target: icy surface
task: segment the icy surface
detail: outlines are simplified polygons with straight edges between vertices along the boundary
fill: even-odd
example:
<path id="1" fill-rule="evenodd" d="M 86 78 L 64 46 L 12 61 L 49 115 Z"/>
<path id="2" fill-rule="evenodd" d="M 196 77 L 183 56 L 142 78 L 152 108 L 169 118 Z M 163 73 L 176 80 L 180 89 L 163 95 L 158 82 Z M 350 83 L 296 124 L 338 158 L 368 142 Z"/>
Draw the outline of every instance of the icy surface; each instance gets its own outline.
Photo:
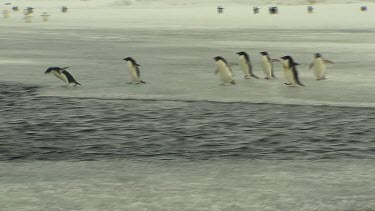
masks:
<path id="1" fill-rule="evenodd" d="M 314 162 L 292 161 L 223 161 L 219 161 L 183 162 L 150 162 L 130 161 L 94 162 L 42 162 L 20 163 L 1 163 L 0 170 L 2 174 L 0 199 L 2 210 L 125 210 L 194 210 L 226 210 L 230 211 L 261 210 L 371 210 L 375 205 L 374 190 L 375 185 L 373 161 L 326 161 Z"/>
<path id="2" fill-rule="evenodd" d="M 1 117 L 0 138 L 5 139 L 0 146 L 0 154 L 3 161 L 0 166 L 0 210 L 234 210 L 370 210 L 375 208 L 374 172 L 372 139 L 375 75 L 374 1 L 316 1 L 314 13 L 308 15 L 305 1 L 175 1 L 97 0 L 81 1 L 22 0 L 12 1 L 12 5 L 0 5 L 2 10 L 17 5 L 21 11 L 10 13 L 10 17 L 0 19 L 0 49 Z M 237 86 L 219 86 L 219 78 L 214 75 L 213 57 L 220 55 L 232 62 L 238 62 L 236 52 L 244 50 L 250 54 L 257 75 L 262 77 L 259 52 L 266 50 L 275 58 L 291 54 L 300 65 L 299 70 L 304 87 L 289 88 L 284 85 L 281 64 L 276 64 L 277 79 L 270 81 L 261 79 L 244 80 L 238 66 L 233 66 Z M 336 63 L 328 66 L 328 80 L 315 82 L 312 72 L 307 69 L 316 51 Z M 69 72 L 84 86 L 66 89 L 56 77 L 42 74 L 50 66 L 69 66 Z M 129 73 L 122 59 L 132 55 L 141 65 L 141 74 L 146 85 L 128 85 Z M 193 159 L 193 151 L 205 150 L 204 146 L 210 150 L 222 149 L 239 155 L 224 159 L 225 153 Z M 159 159 L 167 156 L 148 153 L 161 146 L 166 153 L 170 149 L 187 152 L 168 160 Z M 162 138 L 164 131 L 167 137 L 193 134 L 204 138 L 190 138 L 190 148 L 175 144 L 185 140 Z M 25 23 L 22 10 L 30 5 L 35 8 L 31 23 Z M 196 127 L 216 122 L 222 130 L 199 131 Z M 256 149 L 265 140 L 272 140 L 266 155 Z M 268 15 L 267 6 L 279 4 L 279 15 Z M 239 137 L 235 143 L 255 146 L 233 148 L 232 137 Z M 150 124 L 158 125 L 156 136 L 148 131 Z M 257 160 L 245 153 L 254 149 L 258 154 Z M 131 157 L 121 149 L 128 147 L 137 156 Z M 43 22 L 40 16 L 44 12 L 50 14 L 48 22 Z M 252 14 L 252 7 L 260 5 L 261 9 L 258 15 Z M 87 144 L 83 151 L 94 156 L 79 156 L 82 145 Z M 127 130 L 132 128 L 145 132 L 129 135 Z M 224 13 L 219 15 L 216 10 L 219 5 L 224 7 Z M 368 5 L 368 12 L 360 12 L 361 5 Z M 134 148 L 124 143 L 124 138 L 134 143 Z M 32 85 L 33 92 L 18 84 Z M 192 115 L 207 111 L 211 112 L 201 117 Z M 60 12 L 62 5 L 69 8 L 67 13 Z M 300 146 L 297 157 L 288 150 L 295 152 L 296 146 Z M 175 125 L 181 127 L 176 130 L 168 130 Z M 165 145 L 153 142 L 161 139 Z M 251 130 L 254 122 L 258 130 Z M 320 129 L 317 134 L 311 127 Z M 218 144 L 213 147 L 205 142 Z M 281 135 L 277 127 L 284 129 Z M 191 121 L 179 120 L 178 116 Z M 341 109 L 333 106 L 348 106 Z M 340 138 L 347 142 L 342 145 Z M 334 145 L 326 145 L 333 140 Z"/>

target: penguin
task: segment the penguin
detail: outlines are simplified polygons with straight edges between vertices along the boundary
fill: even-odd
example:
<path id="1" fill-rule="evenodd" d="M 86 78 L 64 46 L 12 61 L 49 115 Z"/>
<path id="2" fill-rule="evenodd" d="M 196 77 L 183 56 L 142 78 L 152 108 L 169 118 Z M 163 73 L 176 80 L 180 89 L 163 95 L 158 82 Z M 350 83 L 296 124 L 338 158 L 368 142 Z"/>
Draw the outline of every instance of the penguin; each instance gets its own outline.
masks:
<path id="1" fill-rule="evenodd" d="M 283 57 L 280 58 L 283 59 L 283 70 L 284 76 L 287 81 L 288 82 L 284 84 L 286 85 L 291 86 L 301 85 L 299 86 L 305 86 L 300 82 L 296 66 L 300 64 L 294 62 L 293 58 L 290 56 L 285 56 Z"/>
<path id="2" fill-rule="evenodd" d="M 72 83 L 74 83 L 74 86 L 81 85 L 81 84 L 76 81 L 73 77 L 66 69 L 70 67 L 62 67 L 64 68 L 58 67 L 49 67 L 45 72 L 44 74 L 48 74 L 51 73 L 66 83 L 66 86 Z"/>
<path id="3" fill-rule="evenodd" d="M 128 83 L 128 84 L 132 84 L 133 83 L 138 84 L 142 83 L 145 84 L 146 82 L 140 79 L 140 73 L 139 66 L 140 66 L 133 58 L 129 57 L 122 59 L 125 60 L 127 63 L 127 65 L 129 69 L 132 80 L 133 81 Z"/>
<path id="4" fill-rule="evenodd" d="M 216 69 L 215 74 L 218 74 L 218 72 L 223 83 L 223 84 L 220 85 L 228 84 L 228 83 L 233 85 L 236 84 L 233 78 L 233 72 L 231 68 L 228 64 L 228 63 L 224 58 L 220 56 L 219 56 L 214 57 L 214 58 L 216 65 Z"/>
<path id="5" fill-rule="evenodd" d="M 243 52 L 238 52 L 237 55 L 239 55 L 239 59 L 240 59 L 239 63 L 244 74 L 244 78 L 246 79 L 250 79 L 252 77 L 258 79 L 260 78 L 253 73 L 253 68 L 250 59 L 249 55 L 246 52 L 242 51 Z"/>
<path id="6" fill-rule="evenodd" d="M 329 60 L 325 60 L 320 53 L 315 53 L 314 57 L 314 61 L 309 65 L 309 70 L 313 69 L 313 73 L 317 81 L 318 80 L 322 80 L 326 79 L 326 63 L 334 64 L 333 62 Z"/>
<path id="7" fill-rule="evenodd" d="M 262 63 L 263 71 L 265 75 L 265 79 L 267 79 L 267 80 L 276 78 L 274 72 L 274 67 L 273 62 L 280 62 L 280 60 L 276 59 L 271 59 L 268 53 L 269 52 L 260 52 L 260 53 L 262 56 Z"/>

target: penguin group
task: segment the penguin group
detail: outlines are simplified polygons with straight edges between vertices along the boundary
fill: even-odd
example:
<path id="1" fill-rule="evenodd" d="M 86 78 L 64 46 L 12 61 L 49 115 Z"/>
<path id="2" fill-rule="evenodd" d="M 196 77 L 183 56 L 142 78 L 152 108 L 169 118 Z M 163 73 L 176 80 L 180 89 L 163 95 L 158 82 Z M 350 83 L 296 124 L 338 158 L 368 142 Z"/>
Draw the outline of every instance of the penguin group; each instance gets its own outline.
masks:
<path id="1" fill-rule="evenodd" d="M 284 77 L 286 81 L 284 84 L 288 86 L 305 86 L 300 81 L 297 67 L 298 65 L 291 56 L 285 56 L 281 57 L 282 61 L 278 59 L 272 59 L 267 51 L 260 52 L 262 68 L 264 75 L 264 79 L 269 80 L 276 79 L 274 71 L 274 62 L 282 62 Z M 222 85 L 230 84 L 235 86 L 234 74 L 230 64 L 227 60 L 220 56 L 217 56 L 212 59 L 214 59 L 216 66 L 215 74 L 219 74 Z M 320 53 L 315 53 L 313 62 L 309 66 L 309 70 L 312 69 L 316 80 L 322 80 L 326 79 L 326 63 L 333 64 L 332 61 L 324 59 Z M 257 79 L 261 78 L 254 74 L 253 66 L 248 53 L 243 51 L 236 53 L 239 57 L 239 63 L 237 63 L 240 67 L 244 75 L 245 80 L 253 78 Z M 127 64 L 130 75 L 131 81 L 126 84 L 146 84 L 146 82 L 141 79 L 140 66 L 133 57 L 127 57 L 123 59 Z M 49 67 L 45 72 L 45 74 L 51 73 L 64 82 L 65 82 L 66 86 L 72 84 L 75 86 L 80 85 L 66 69 L 69 67 Z"/>
<path id="2" fill-rule="evenodd" d="M 288 86 L 304 86 L 301 82 L 299 78 L 298 71 L 296 66 L 298 65 L 291 56 L 281 56 L 282 61 L 283 71 L 284 77 L 286 81 L 284 84 Z M 233 72 L 230 65 L 224 58 L 220 56 L 215 56 L 214 60 L 216 64 L 216 69 L 215 74 L 219 73 L 222 84 L 230 84 L 234 85 L 236 83 L 233 77 Z M 326 79 L 326 68 L 325 64 L 328 63 L 333 64 L 333 62 L 328 60 L 323 59 L 320 53 L 316 53 L 314 57 L 314 61 L 309 65 L 309 70 L 313 69 L 313 72 L 317 80 L 322 80 Z M 261 56 L 262 69 L 264 74 L 264 79 L 269 80 L 276 79 L 274 71 L 274 63 L 281 61 L 278 59 L 272 59 L 266 50 L 262 52 L 260 52 Z M 259 77 L 254 74 L 253 70 L 253 66 L 250 60 L 250 56 L 246 52 L 242 51 L 237 53 L 239 57 L 239 64 L 241 69 L 244 74 L 244 78 L 247 79 L 254 78 L 259 79 Z"/>

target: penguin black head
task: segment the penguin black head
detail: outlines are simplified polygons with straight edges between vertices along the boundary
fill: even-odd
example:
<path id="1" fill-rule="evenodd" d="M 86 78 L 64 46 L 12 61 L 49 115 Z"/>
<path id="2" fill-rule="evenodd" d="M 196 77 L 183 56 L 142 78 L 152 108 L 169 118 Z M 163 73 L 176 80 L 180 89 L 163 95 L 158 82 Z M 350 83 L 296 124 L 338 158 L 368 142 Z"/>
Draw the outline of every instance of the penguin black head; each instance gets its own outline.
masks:
<path id="1" fill-rule="evenodd" d="M 239 56 L 243 56 L 248 62 L 250 62 L 250 58 L 248 54 L 246 52 L 242 51 L 237 53 Z"/>
<path id="2" fill-rule="evenodd" d="M 320 53 L 315 53 L 314 57 L 317 58 L 318 58 L 322 57 Z"/>
<path id="3" fill-rule="evenodd" d="M 137 66 L 141 66 L 131 57 L 127 57 L 122 60 L 129 61 L 135 65 Z"/>
<path id="4" fill-rule="evenodd" d="M 122 60 L 129 61 L 134 60 L 130 57 L 127 57 Z"/>
<path id="5" fill-rule="evenodd" d="M 220 61 L 219 60 L 225 61 L 225 59 L 224 58 L 220 56 L 218 56 L 214 57 L 215 62 L 216 61 Z"/>
<path id="6" fill-rule="evenodd" d="M 265 56 L 269 54 L 268 53 L 264 51 L 262 52 L 260 52 L 260 54 Z"/>
<path id="7" fill-rule="evenodd" d="M 294 66 L 299 65 L 299 63 L 295 63 L 292 57 L 290 56 L 284 56 L 280 58 L 286 61 L 288 61 L 289 65 L 290 66 Z"/>
<path id="8" fill-rule="evenodd" d="M 281 58 L 281 59 L 286 60 L 291 60 L 293 59 L 289 56 L 284 56 L 282 57 Z"/>
<path id="9" fill-rule="evenodd" d="M 67 69 L 68 67 L 61 68 L 59 67 L 49 67 L 45 72 L 44 74 L 47 74 L 54 70 L 59 71 Z"/>

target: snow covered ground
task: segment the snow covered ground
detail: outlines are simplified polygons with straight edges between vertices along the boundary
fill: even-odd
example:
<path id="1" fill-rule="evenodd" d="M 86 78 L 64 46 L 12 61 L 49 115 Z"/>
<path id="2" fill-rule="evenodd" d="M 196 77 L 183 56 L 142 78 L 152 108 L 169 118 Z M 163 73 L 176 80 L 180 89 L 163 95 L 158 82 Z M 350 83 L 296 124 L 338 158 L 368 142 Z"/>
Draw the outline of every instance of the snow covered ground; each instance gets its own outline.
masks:
<path id="1" fill-rule="evenodd" d="M 0 74 L 2 80 L 37 84 L 45 87 L 40 94 L 45 95 L 114 98 L 118 99 L 137 98 L 230 101 L 243 101 L 258 102 L 368 106 L 375 106 L 375 99 L 372 94 L 374 88 L 375 42 L 373 35 L 374 3 L 369 1 L 366 5 L 370 8 L 367 12 L 361 12 L 360 8 L 364 3 L 340 4 L 316 4 L 314 14 L 307 13 L 306 5 L 280 5 L 278 15 L 271 15 L 265 11 L 268 5 L 262 6 L 260 14 L 252 14 L 252 5 L 235 3 L 221 4 L 225 9 L 223 14 L 217 14 L 216 5 L 213 1 L 198 3 L 188 1 L 186 5 L 173 5 L 174 1 L 162 1 L 166 4 L 152 5 L 155 1 L 134 1 L 130 6 L 117 1 L 37 1 L 16 1 L 21 9 L 30 6 L 35 8 L 32 23 L 25 23 L 22 12 L 12 12 L 9 18 L 1 19 L 3 45 L 1 63 L 4 67 Z M 303 88 L 289 89 L 284 86 L 281 66 L 277 65 L 276 69 L 279 79 L 274 81 L 256 80 L 244 81 L 238 66 L 234 68 L 238 85 L 234 87 L 218 88 L 219 78 L 213 75 L 213 57 L 220 55 L 235 63 L 238 59 L 234 53 L 242 50 L 248 51 L 254 63 L 255 73 L 261 76 L 259 52 L 266 50 L 274 57 L 279 58 L 287 54 L 292 55 L 296 61 L 302 64 L 299 68 L 302 80 L 307 86 Z M 73 74 L 84 86 L 79 90 L 50 89 L 51 85 L 58 85 L 57 80 L 40 75 L 48 66 L 70 66 Z M 141 88 L 122 84 L 127 81 L 127 71 L 121 59 L 132 55 L 142 66 L 141 70 L 144 79 L 151 83 Z M 319 82 L 314 80 L 312 74 L 307 68 L 316 52 L 320 52 L 328 59 L 333 60 L 336 64 L 329 66 L 328 80 Z M 51 15 L 49 22 L 43 22 L 40 15 L 43 11 Z M 21 67 L 30 70 L 24 74 L 16 74 Z M 63 14 L 60 10 L 62 6 L 68 6 L 68 12 Z"/>

